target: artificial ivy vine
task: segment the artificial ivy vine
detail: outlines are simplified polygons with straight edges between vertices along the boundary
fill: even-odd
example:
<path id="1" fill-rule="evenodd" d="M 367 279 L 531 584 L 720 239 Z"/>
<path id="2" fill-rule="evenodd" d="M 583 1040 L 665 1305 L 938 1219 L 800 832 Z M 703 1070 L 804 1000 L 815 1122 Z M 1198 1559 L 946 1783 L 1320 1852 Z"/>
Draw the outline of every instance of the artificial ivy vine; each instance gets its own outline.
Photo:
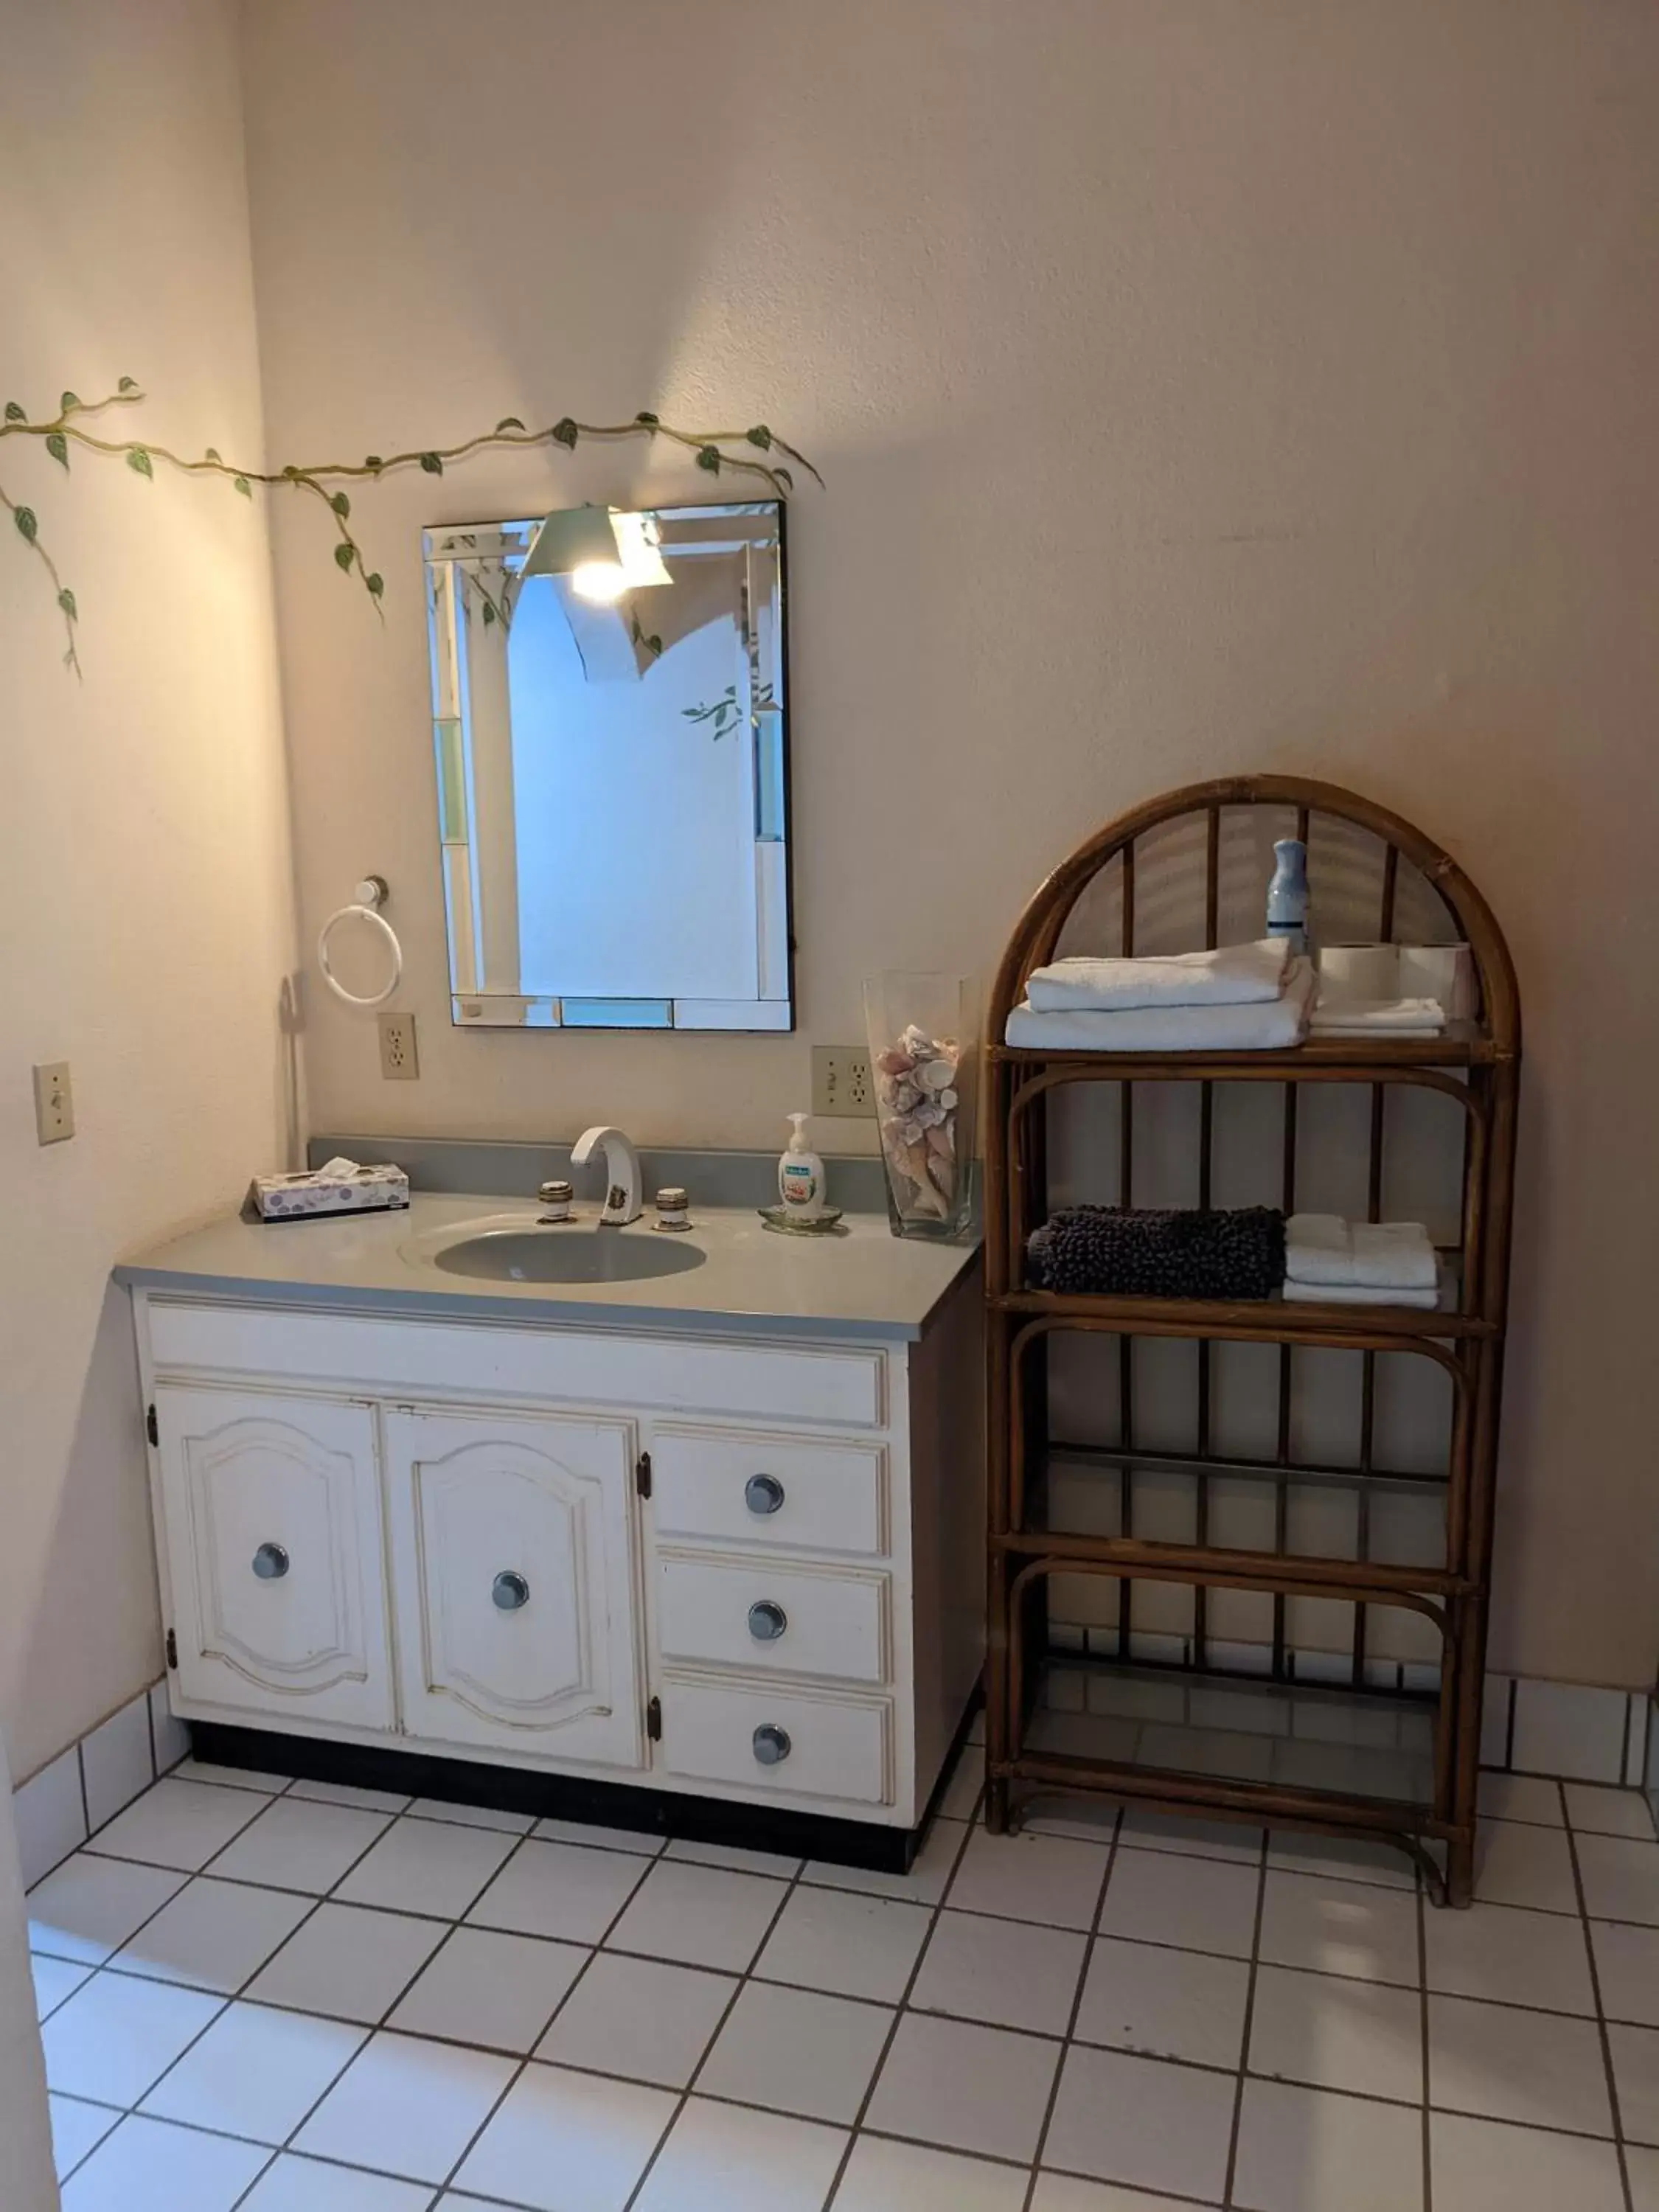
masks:
<path id="1" fill-rule="evenodd" d="M 647 411 L 623 424 L 589 425 L 565 416 L 545 429 L 530 430 L 517 416 L 501 417 L 492 430 L 446 448 L 418 449 L 385 457 L 371 453 L 358 464 L 289 465 L 272 471 L 239 468 L 210 447 L 195 461 L 159 446 L 138 441 L 102 439 L 84 427 L 86 418 L 142 402 L 145 395 L 131 377 L 122 377 L 114 393 L 90 404 L 65 390 L 56 416 L 36 422 L 17 401 L 5 404 L 0 434 L 43 440 L 48 453 L 67 471 L 75 449 L 122 461 L 137 474 L 152 480 L 158 460 L 186 473 L 228 478 L 237 493 L 252 499 L 254 485 L 289 485 L 315 495 L 328 508 L 337 535 L 332 557 L 342 573 L 359 579 L 378 612 L 386 586 L 380 572 L 369 568 L 351 526 L 352 502 L 343 482 L 379 478 L 394 471 L 416 466 L 428 474 L 442 475 L 447 465 L 491 447 L 533 448 L 552 444 L 573 450 L 580 439 L 665 438 L 693 452 L 697 467 L 715 476 L 726 470 L 761 477 L 781 499 L 793 490 L 793 477 L 784 462 L 756 459 L 756 453 L 784 454 L 823 483 L 812 464 L 762 423 L 742 432 L 691 433 L 675 428 Z M 44 565 L 66 629 L 65 665 L 78 675 L 77 602 L 42 538 L 35 509 L 13 500 L 0 485 L 0 501 L 27 547 Z"/>

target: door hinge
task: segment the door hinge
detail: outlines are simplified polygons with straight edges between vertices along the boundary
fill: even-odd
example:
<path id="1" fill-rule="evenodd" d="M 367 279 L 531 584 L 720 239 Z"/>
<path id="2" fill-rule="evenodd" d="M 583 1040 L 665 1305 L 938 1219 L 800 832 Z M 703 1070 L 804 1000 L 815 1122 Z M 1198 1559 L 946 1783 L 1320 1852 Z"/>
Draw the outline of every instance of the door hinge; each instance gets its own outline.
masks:
<path id="1" fill-rule="evenodd" d="M 653 1696 L 648 1703 L 647 1715 L 647 1731 L 649 1741 L 659 1741 L 663 1734 L 661 1702 L 659 1697 Z"/>
<path id="2" fill-rule="evenodd" d="M 635 1474 L 636 1492 L 641 1499 L 649 1499 L 653 1493 L 653 1474 L 651 1455 L 645 1451 L 636 1459 Z"/>
<path id="3" fill-rule="evenodd" d="M 156 1407 L 152 1403 L 148 1407 L 146 1419 L 146 1431 L 150 1446 L 159 1446 L 160 1440 L 158 1415 Z"/>
<path id="4" fill-rule="evenodd" d="M 166 1633 L 165 1645 L 167 1667 L 171 1670 L 176 1670 L 179 1664 L 176 1632 L 170 1627 Z"/>

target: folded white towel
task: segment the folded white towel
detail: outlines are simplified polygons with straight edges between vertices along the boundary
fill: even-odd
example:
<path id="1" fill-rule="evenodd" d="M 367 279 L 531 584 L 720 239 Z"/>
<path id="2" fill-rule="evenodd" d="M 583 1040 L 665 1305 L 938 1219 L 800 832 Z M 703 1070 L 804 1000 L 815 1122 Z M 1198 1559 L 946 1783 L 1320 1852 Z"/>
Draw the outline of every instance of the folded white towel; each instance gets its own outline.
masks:
<path id="1" fill-rule="evenodd" d="M 1404 998 L 1389 1000 L 1369 1000 L 1334 994 L 1323 988 L 1311 1014 L 1310 1029 L 1316 1035 L 1380 1033 L 1389 1034 L 1437 1033 L 1445 1028 L 1445 1014 L 1439 1001 L 1425 998 Z"/>
<path id="2" fill-rule="evenodd" d="M 1437 1261 L 1425 1226 L 1419 1223 L 1352 1224 L 1334 1214 L 1297 1212 L 1286 1223 L 1286 1273 L 1299 1284 L 1309 1285 L 1434 1289 L 1438 1280 Z"/>
<path id="3" fill-rule="evenodd" d="M 1312 965 L 1304 958 L 1289 962 L 1283 994 L 1269 1001 L 1195 1006 L 1171 1005 L 1110 1012 L 1084 1009 L 1046 1012 L 1023 1002 L 1007 1018 L 1006 1043 L 1036 1050 L 1146 1053 L 1275 1049 L 1297 1045 L 1305 1033 L 1314 982 Z"/>
<path id="4" fill-rule="evenodd" d="M 1173 955 L 1136 957 L 1067 957 L 1032 971 L 1026 988 L 1029 1005 L 1037 1012 L 1107 1011 L 1272 1002 L 1283 994 L 1289 952 L 1288 939 L 1279 939 Z"/>
<path id="5" fill-rule="evenodd" d="M 1363 1306 L 1389 1305 L 1430 1310 L 1439 1306 L 1439 1296 L 1437 1289 L 1305 1283 L 1286 1277 L 1282 1295 L 1286 1301 Z"/>

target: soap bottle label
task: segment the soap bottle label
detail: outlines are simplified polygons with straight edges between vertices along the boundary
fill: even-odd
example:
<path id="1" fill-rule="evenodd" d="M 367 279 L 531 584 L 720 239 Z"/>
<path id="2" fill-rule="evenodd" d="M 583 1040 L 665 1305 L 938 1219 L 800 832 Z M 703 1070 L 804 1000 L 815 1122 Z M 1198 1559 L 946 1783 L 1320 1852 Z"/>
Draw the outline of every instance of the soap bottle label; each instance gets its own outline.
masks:
<path id="1" fill-rule="evenodd" d="M 811 1204 L 816 1195 L 816 1177 L 811 1169 L 804 1164 L 787 1163 L 782 1166 L 781 1176 L 781 1194 L 786 1205 L 805 1206 Z"/>

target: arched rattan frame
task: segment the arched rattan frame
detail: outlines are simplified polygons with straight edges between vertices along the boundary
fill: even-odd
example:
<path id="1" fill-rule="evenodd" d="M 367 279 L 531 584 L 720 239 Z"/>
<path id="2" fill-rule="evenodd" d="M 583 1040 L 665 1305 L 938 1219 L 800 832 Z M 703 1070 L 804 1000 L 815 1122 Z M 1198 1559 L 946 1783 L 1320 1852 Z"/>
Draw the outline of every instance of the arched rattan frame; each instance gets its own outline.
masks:
<path id="1" fill-rule="evenodd" d="M 1013 1792 L 1095 1789 L 1233 1817 L 1390 1836 L 1423 1863 L 1425 1838 L 1445 1845 L 1444 1893 L 1458 1903 L 1469 1897 L 1508 1272 L 1521 1024 L 1514 964 L 1491 908 L 1456 861 L 1410 823 L 1356 793 L 1300 777 L 1227 778 L 1173 791 L 1128 811 L 1085 841 L 1041 886 L 1018 922 L 1002 960 L 988 1005 L 986 1205 L 990 1496 L 988 1819 L 1005 1826 Z M 1465 1114 L 1462 1300 L 1457 1313 L 1067 1297 L 1030 1290 L 1023 1273 L 1024 1240 L 1046 1211 L 1046 1105 L 1067 1084 L 1108 1081 L 1123 1084 L 1119 1189 L 1127 1203 L 1132 1167 L 1133 1083 L 1200 1083 L 1200 1203 L 1207 1202 L 1213 1084 L 1261 1081 L 1285 1085 L 1285 1199 L 1294 1200 L 1297 1098 L 1302 1084 L 1365 1084 L 1372 1091 L 1370 1185 L 1374 1212 L 1381 1192 L 1384 1098 L 1391 1087 L 1410 1085 L 1454 1098 Z M 1199 1340 L 1200 1459 L 1207 1434 L 1208 1343 L 1234 1338 L 1280 1346 L 1281 1436 L 1286 1433 L 1291 1353 L 1299 1346 L 1359 1350 L 1365 1364 L 1361 1482 L 1368 1473 L 1374 1361 L 1385 1350 L 1417 1352 L 1449 1372 L 1453 1392 L 1443 1565 L 1421 1571 L 1116 1538 L 1061 1538 L 1023 1526 L 1027 1454 L 1045 1445 L 1046 1391 L 1030 1371 L 1030 1353 L 1058 1329 L 1117 1336 L 1126 1365 L 1134 1335 L 1185 1335 Z M 1474 959 L 1479 1016 L 1433 1037 L 1317 1037 L 1285 1051 L 1117 1054 L 1045 1052 L 1001 1042 L 1032 969 L 1052 957 L 1078 902 L 1108 867 L 1121 869 L 1122 951 L 1135 951 L 1137 845 L 1152 832 L 1192 816 L 1205 823 L 1206 943 L 1217 942 L 1222 818 L 1227 809 L 1290 809 L 1304 839 L 1323 817 L 1368 832 L 1379 842 L 1378 938 L 1393 938 L 1400 862 L 1413 866 L 1442 901 Z M 1435 1619 L 1444 1643 L 1431 1804 L 1389 1803 L 1266 1784 L 1247 1786 L 1024 1751 L 1023 1692 L 1030 1674 L 1028 1594 L 1060 1571 L 1191 1583 L 1200 1622 L 1208 1587 L 1250 1587 L 1273 1593 L 1279 1621 L 1287 1589 L 1357 1601 L 1356 1674 L 1365 1605 L 1404 1605 Z M 1157 1455 L 1135 1453 L 1131 1438 L 1115 1457 L 1125 1475 Z M 1280 1486 L 1299 1471 L 1285 1457 Z"/>

